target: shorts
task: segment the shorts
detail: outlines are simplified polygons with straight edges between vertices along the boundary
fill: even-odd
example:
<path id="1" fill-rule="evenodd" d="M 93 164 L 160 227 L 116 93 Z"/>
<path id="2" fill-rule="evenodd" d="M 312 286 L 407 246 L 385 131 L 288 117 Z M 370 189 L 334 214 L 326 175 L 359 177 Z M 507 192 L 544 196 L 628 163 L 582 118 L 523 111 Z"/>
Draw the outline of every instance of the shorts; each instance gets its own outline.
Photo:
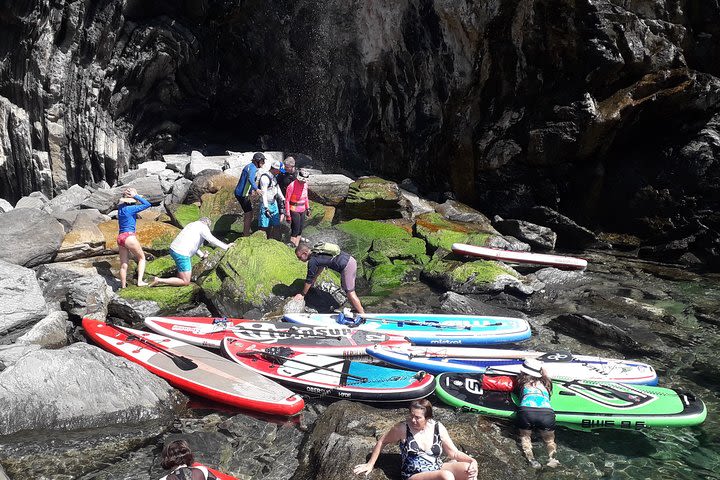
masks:
<path id="1" fill-rule="evenodd" d="M 236 198 L 240 204 L 244 213 L 252 212 L 253 206 L 252 208 L 252 203 L 250 197 L 251 196 L 237 196 L 236 194 Z"/>
<path id="2" fill-rule="evenodd" d="M 530 430 L 535 429 L 547 431 L 555 431 L 555 412 L 551 409 L 545 408 L 519 407 L 516 418 L 516 424 L 518 428 L 525 430 Z"/>
<path id="3" fill-rule="evenodd" d="M 179 273 L 192 271 L 192 267 L 191 258 L 187 256 L 183 255 L 177 253 L 171 249 L 170 251 L 170 255 L 175 262 L 177 269 Z"/>
<path id="4" fill-rule="evenodd" d="M 306 211 L 300 212 L 294 212 L 290 211 L 291 223 L 291 237 L 296 237 L 300 236 L 303 230 L 306 217 L 307 214 Z"/>
<path id="5" fill-rule="evenodd" d="M 276 226 L 280 225 L 280 216 L 278 208 L 277 202 L 272 202 L 274 203 L 269 204 L 270 217 L 266 216 L 264 207 L 262 205 L 260 208 L 260 212 L 258 216 L 258 225 L 260 228 L 264 228 Z"/>
<path id="6" fill-rule="evenodd" d="M 131 236 L 136 236 L 136 232 L 124 232 L 117 235 L 117 242 L 118 246 L 125 247 L 126 239 Z"/>
<path id="7" fill-rule="evenodd" d="M 357 267 L 357 263 L 354 257 L 350 257 L 345 267 L 341 273 L 341 285 L 346 294 L 355 290 L 355 286 Z"/>

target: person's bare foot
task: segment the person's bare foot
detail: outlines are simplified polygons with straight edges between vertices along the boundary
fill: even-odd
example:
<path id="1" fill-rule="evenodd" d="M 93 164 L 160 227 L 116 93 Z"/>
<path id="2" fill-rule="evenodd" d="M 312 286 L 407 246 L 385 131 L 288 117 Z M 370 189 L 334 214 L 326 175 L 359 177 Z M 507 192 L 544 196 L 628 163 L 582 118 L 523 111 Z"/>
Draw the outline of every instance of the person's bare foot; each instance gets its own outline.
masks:
<path id="1" fill-rule="evenodd" d="M 557 468 L 560 464 L 560 462 L 556 459 L 555 458 L 551 458 L 547 463 L 546 466 L 550 468 Z"/>
<path id="2" fill-rule="evenodd" d="M 150 287 L 154 287 L 154 286 L 158 285 L 159 281 L 158 277 L 155 276 L 151 282 L 149 284 Z"/>
<path id="3" fill-rule="evenodd" d="M 137 285 L 139 287 L 148 286 L 149 284 L 147 282 L 140 280 L 138 280 Z"/>

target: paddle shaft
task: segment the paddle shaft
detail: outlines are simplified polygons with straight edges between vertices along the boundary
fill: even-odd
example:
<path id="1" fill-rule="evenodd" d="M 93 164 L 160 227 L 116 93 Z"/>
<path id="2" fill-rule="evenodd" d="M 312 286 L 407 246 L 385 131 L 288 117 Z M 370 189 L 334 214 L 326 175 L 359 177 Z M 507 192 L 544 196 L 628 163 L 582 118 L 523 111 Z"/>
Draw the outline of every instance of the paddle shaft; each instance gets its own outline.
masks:
<path id="1" fill-rule="evenodd" d="M 279 358 L 297 363 L 303 365 L 312 367 L 318 369 L 330 371 L 337 374 L 341 376 L 345 376 L 351 378 L 356 379 L 363 382 L 367 382 L 369 380 L 367 378 L 358 376 L 351 374 L 347 373 L 339 372 L 330 368 L 313 364 L 295 359 L 291 357 L 286 357 L 278 354 L 274 354 L 262 351 L 250 351 L 246 352 L 236 352 L 237 355 L 250 355 L 257 354 L 270 356 L 275 358 Z"/>

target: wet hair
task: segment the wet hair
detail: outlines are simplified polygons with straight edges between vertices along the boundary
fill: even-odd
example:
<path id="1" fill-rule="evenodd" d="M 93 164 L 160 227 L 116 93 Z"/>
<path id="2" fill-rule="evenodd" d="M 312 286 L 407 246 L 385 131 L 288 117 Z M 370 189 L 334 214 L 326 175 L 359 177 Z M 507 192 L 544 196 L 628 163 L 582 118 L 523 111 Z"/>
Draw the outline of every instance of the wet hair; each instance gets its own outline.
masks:
<path id="1" fill-rule="evenodd" d="M 186 440 L 180 439 L 168 443 L 163 447 L 161 466 L 167 470 L 171 470 L 183 464 L 189 466 L 194 463 L 194 456 Z"/>
<path id="2" fill-rule="evenodd" d="M 518 395 L 522 395 L 522 392 L 526 384 L 534 382 L 540 382 L 547 390 L 549 395 L 553 394 L 552 393 L 552 382 L 545 372 L 546 371 L 542 370 L 542 376 L 538 377 L 532 376 L 522 372 L 518 374 L 516 381 L 515 390 Z"/>
<path id="3" fill-rule="evenodd" d="M 306 253 L 310 253 L 311 249 L 308 245 L 304 243 L 300 243 L 295 250 L 297 256 L 297 254 Z"/>
<path id="4" fill-rule="evenodd" d="M 424 417 L 428 420 L 433 418 L 433 411 L 431 402 L 426 399 L 419 399 L 411 402 L 409 409 L 411 411 L 415 409 L 422 410 L 424 411 Z"/>

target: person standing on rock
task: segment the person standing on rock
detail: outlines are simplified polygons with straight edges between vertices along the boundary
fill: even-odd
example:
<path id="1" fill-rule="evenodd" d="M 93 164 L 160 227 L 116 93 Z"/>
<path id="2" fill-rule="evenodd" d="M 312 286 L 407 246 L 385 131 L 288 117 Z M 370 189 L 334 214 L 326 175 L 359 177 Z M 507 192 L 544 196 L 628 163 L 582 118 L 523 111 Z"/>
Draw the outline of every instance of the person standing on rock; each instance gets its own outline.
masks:
<path id="1" fill-rule="evenodd" d="M 119 232 L 117 239 L 120 261 L 120 272 L 121 288 L 126 288 L 126 280 L 130 253 L 135 257 L 137 264 L 137 286 L 146 286 L 147 284 L 143 279 L 146 263 L 146 259 L 140 243 L 136 236 L 137 214 L 152 206 L 149 202 L 137 193 L 137 189 L 129 188 L 124 191 L 122 196 L 119 201 L 117 217 L 119 228 Z"/>
<path id="2" fill-rule="evenodd" d="M 384 446 L 388 444 L 398 443 L 401 454 L 401 480 L 477 480 L 478 463 L 471 457 L 457 449 L 444 426 L 433 419 L 432 405 L 427 399 L 412 401 L 409 408 L 409 414 L 406 421 L 398 423 L 382 436 L 377 442 L 367 463 L 356 465 L 352 471 L 357 475 L 364 473 L 367 477 L 372 470 Z M 440 457 L 443 453 L 455 462 L 443 463 Z"/>
<path id="3" fill-rule="evenodd" d="M 541 464 L 534 458 L 531 437 L 533 428 L 539 430 L 540 435 L 544 442 L 549 456 L 548 467 L 554 468 L 561 465 L 555 457 L 557 449 L 554 432 L 555 426 L 555 414 L 550 403 L 550 397 L 552 393 L 552 383 L 545 370 L 542 366 L 542 362 L 536 359 L 526 359 L 522 366 L 516 382 L 516 392 L 520 401 L 516 419 L 521 447 L 528 461 L 533 468 L 541 468 Z"/>
<path id="4" fill-rule="evenodd" d="M 308 193 L 307 177 L 303 171 L 300 171 L 296 179 L 288 185 L 285 197 L 285 212 L 286 218 L 291 224 L 291 231 L 290 242 L 296 247 L 299 245 L 307 214 L 310 212 L 310 207 Z"/>
<path id="5" fill-rule="evenodd" d="M 242 171 L 241 176 L 234 192 L 236 198 L 242 207 L 244 214 L 243 220 L 244 220 L 243 236 L 249 236 L 251 233 L 251 228 L 253 217 L 253 211 L 252 198 L 259 194 L 259 188 L 256 182 L 258 174 L 258 169 L 264 165 L 266 159 L 263 153 L 258 152 L 254 154 L 252 161 Z"/>
<path id="6" fill-rule="evenodd" d="M 281 214 L 279 205 L 284 205 L 285 198 L 279 188 L 276 176 L 280 171 L 281 166 L 279 161 L 274 161 L 269 172 L 264 172 L 260 174 L 258 182 L 260 188 L 262 204 L 261 204 L 258 222 L 259 228 L 266 231 L 267 237 L 278 240 L 280 236 L 279 227 L 280 223 L 284 218 L 284 210 Z"/>
<path id="7" fill-rule="evenodd" d="M 346 252 L 340 251 L 335 255 L 324 253 L 313 252 L 311 248 L 306 244 L 301 244 L 296 247 L 295 253 L 298 259 L 308 263 L 306 280 L 302 292 L 295 295 L 294 300 L 301 301 L 308 292 L 324 268 L 329 268 L 340 273 L 341 279 L 341 285 L 356 312 L 360 314 L 364 314 L 364 310 L 358 296 L 355 291 L 355 285 L 357 269 L 357 264 L 356 259 Z M 336 245 L 335 248 L 339 249 Z"/>
<path id="8" fill-rule="evenodd" d="M 212 222 L 208 217 L 202 217 L 198 221 L 192 222 L 184 227 L 170 245 L 170 254 L 176 264 L 178 273 L 178 277 L 164 278 L 154 277 L 151 286 L 161 285 L 178 286 L 186 286 L 190 284 L 192 270 L 191 257 L 197 253 L 202 258 L 206 258 L 208 254 L 199 249 L 205 241 L 224 250 L 228 250 L 232 244 L 226 244 L 213 236 L 209 228 Z"/>
<path id="9" fill-rule="evenodd" d="M 295 179 L 297 175 L 295 165 L 295 159 L 292 157 L 287 157 L 284 162 L 284 167 L 277 176 L 277 181 L 280 189 L 283 195 L 287 198 L 286 192 L 288 187 Z"/>

